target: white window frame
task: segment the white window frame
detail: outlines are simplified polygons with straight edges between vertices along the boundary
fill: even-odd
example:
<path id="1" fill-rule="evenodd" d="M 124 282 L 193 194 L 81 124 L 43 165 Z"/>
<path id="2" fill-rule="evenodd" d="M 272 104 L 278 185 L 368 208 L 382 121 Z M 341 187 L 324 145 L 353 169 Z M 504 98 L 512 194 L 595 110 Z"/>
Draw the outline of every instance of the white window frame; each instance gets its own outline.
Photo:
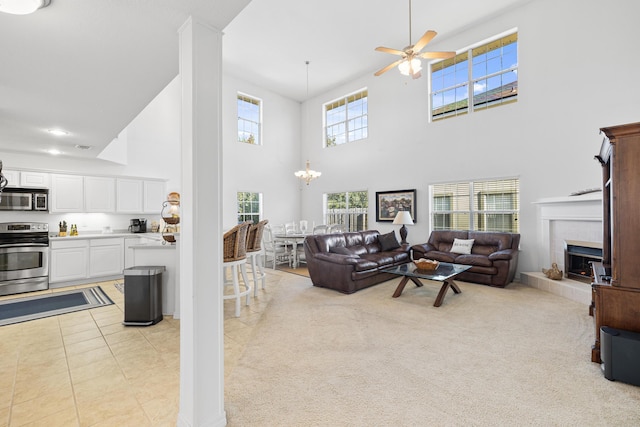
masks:
<path id="1" fill-rule="evenodd" d="M 238 127 L 237 132 L 238 130 L 237 140 L 241 143 L 245 143 L 251 145 L 262 145 L 262 141 L 263 103 L 262 99 L 238 91 L 236 99 Z M 239 105 L 238 105 L 240 101 L 246 102 L 258 106 L 258 122 L 245 117 L 242 117 Z M 254 143 L 249 142 L 248 137 L 245 141 L 241 137 L 240 124 L 241 122 L 249 125 L 249 127 L 256 127 L 257 129 L 254 139 L 258 140 Z M 249 130 L 248 133 L 253 134 Z"/>
<path id="2" fill-rule="evenodd" d="M 259 222 L 263 217 L 263 197 L 262 193 L 257 192 L 245 191 L 238 191 L 236 195 L 236 217 L 239 223 L 246 221 L 248 219 L 245 217 L 255 217 L 257 214 L 257 222 L 254 218 L 254 223 Z M 242 201 L 240 196 L 245 194 L 258 195 L 257 212 L 253 210 L 249 212 L 241 212 L 240 204 L 244 202 L 244 196 Z M 245 218 L 241 218 L 242 215 Z"/>
<path id="3" fill-rule="evenodd" d="M 342 191 L 327 193 L 323 193 L 323 217 L 325 218 L 325 222 L 328 226 L 336 224 L 344 224 L 347 231 L 362 231 L 368 229 L 369 219 L 369 199 L 367 190 L 361 190 L 357 191 Z M 341 216 L 341 220 L 337 222 L 333 221 L 330 221 L 332 215 L 329 211 L 328 204 L 328 196 L 331 194 L 345 194 L 346 207 L 343 212 L 336 213 Z M 349 206 L 349 193 L 363 193 L 367 194 L 367 208 L 356 208 L 352 212 Z M 356 216 L 363 215 L 364 221 L 363 219 L 362 229 L 358 229 L 357 223 L 353 223 L 354 214 Z"/>
<path id="4" fill-rule="evenodd" d="M 324 147 L 333 147 L 356 141 L 363 140 L 368 138 L 368 88 L 364 88 L 348 94 L 344 96 L 323 104 L 323 113 Z M 337 121 L 329 125 L 329 112 L 343 105 L 345 106 L 345 115 L 344 120 Z M 356 104 L 364 101 L 364 106 L 361 110 L 362 114 L 356 115 L 350 114 L 349 104 Z M 345 129 L 340 132 L 333 132 L 328 128 L 340 128 L 341 125 Z M 334 138 L 332 142 L 328 142 L 332 136 Z M 334 135 L 343 136 L 342 138 L 338 138 Z"/>
<path id="5" fill-rule="evenodd" d="M 460 50 L 456 53 L 456 57 L 466 54 L 467 58 L 467 79 L 463 82 L 459 82 L 451 86 L 443 88 L 436 92 L 433 89 L 433 67 L 447 60 L 437 60 L 430 63 L 428 76 L 429 94 L 428 98 L 429 110 L 429 120 L 432 122 L 488 109 L 497 106 L 505 105 L 517 102 L 518 98 L 518 80 L 516 76 L 515 82 L 504 84 L 502 87 L 509 90 L 514 95 L 503 96 L 492 102 L 483 103 L 482 106 L 476 106 L 474 100 L 474 89 L 479 82 L 484 81 L 514 72 L 517 77 L 519 58 L 519 49 L 517 49 L 516 54 L 517 59 L 516 64 L 503 68 L 499 71 L 483 76 L 474 78 L 473 73 L 473 65 L 474 51 L 485 46 L 489 45 L 494 42 L 514 35 L 518 38 L 518 29 L 514 28 Z M 448 113 L 434 117 L 433 104 L 433 97 L 438 94 L 451 90 L 455 90 L 467 98 L 467 107 L 459 110 L 454 110 Z"/>
<path id="6" fill-rule="evenodd" d="M 430 231 L 444 229 L 449 230 L 466 229 L 474 231 L 490 231 L 519 232 L 520 196 L 520 181 L 518 177 L 507 177 L 509 178 L 486 179 L 478 179 L 471 181 L 464 181 L 435 184 L 429 185 L 429 211 Z M 485 183 L 488 183 L 495 188 L 494 195 L 513 194 L 514 198 L 512 209 L 485 209 L 477 208 L 476 196 L 483 194 L 475 189 Z M 490 221 L 492 215 L 512 215 L 511 226 L 507 228 L 493 228 L 487 230 L 486 225 L 480 228 L 476 221 L 476 216 L 486 223 Z M 453 193 L 436 193 L 435 187 L 452 186 L 468 187 L 468 201 L 463 196 L 465 192 L 458 192 L 458 197 Z M 436 210 L 437 203 L 436 198 L 450 197 L 449 210 Z M 436 222 L 444 222 L 449 223 L 447 228 L 436 228 Z M 462 220 L 466 215 L 467 221 Z"/>

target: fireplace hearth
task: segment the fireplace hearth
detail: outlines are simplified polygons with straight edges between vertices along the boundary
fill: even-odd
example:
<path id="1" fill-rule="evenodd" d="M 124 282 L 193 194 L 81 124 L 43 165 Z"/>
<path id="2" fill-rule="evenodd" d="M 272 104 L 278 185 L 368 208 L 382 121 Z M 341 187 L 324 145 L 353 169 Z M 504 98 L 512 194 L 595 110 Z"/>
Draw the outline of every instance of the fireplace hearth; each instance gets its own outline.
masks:
<path id="1" fill-rule="evenodd" d="M 598 262 L 602 261 L 602 244 L 595 242 L 587 242 L 566 240 L 564 249 L 565 259 L 565 276 L 568 278 L 588 283 L 592 282 L 592 275 L 591 262 Z"/>

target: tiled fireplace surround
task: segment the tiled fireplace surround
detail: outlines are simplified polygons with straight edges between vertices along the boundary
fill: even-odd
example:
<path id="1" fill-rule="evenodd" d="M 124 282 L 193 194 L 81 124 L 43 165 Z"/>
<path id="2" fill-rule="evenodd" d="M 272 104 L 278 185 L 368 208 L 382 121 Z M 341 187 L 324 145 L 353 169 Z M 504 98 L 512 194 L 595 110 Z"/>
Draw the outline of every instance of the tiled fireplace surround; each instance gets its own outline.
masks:
<path id="1" fill-rule="evenodd" d="M 536 202 L 537 208 L 537 241 L 539 268 L 538 272 L 521 272 L 520 277 L 521 283 L 553 293 L 587 305 L 591 304 L 591 288 L 588 283 L 572 280 L 565 277 L 561 280 L 550 280 L 541 272 L 543 268 L 550 268 L 552 263 L 557 263 L 560 270 L 565 271 L 564 264 L 564 241 L 569 240 L 602 243 L 602 196 L 600 192 L 577 196 L 543 199 Z"/>

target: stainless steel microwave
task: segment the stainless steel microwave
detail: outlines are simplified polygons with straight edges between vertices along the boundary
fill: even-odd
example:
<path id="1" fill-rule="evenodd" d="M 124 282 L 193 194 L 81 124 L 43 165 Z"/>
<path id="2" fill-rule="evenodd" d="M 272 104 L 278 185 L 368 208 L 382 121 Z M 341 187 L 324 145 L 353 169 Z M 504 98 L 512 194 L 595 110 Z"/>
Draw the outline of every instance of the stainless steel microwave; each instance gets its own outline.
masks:
<path id="1" fill-rule="evenodd" d="M 48 189 L 16 188 L 5 188 L 0 194 L 0 210 L 5 211 L 48 211 Z"/>

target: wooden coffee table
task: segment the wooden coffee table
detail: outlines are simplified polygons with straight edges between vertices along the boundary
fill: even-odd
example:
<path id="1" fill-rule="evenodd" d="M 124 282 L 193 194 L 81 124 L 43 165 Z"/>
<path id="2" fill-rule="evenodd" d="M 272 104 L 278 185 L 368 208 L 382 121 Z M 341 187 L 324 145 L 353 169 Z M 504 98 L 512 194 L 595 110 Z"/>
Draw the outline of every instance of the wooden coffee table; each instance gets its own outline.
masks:
<path id="1" fill-rule="evenodd" d="M 439 307 L 442 303 L 449 287 L 453 289 L 454 293 L 458 294 L 462 292 L 452 279 L 457 275 L 471 268 L 471 266 L 441 262 L 435 270 L 418 270 L 414 263 L 409 263 L 383 270 L 385 272 L 398 275 L 403 276 L 402 280 L 394 292 L 393 297 L 396 298 L 400 296 L 409 280 L 413 281 L 418 288 L 424 286 L 420 279 L 443 282 L 434 304 L 435 307 Z"/>

